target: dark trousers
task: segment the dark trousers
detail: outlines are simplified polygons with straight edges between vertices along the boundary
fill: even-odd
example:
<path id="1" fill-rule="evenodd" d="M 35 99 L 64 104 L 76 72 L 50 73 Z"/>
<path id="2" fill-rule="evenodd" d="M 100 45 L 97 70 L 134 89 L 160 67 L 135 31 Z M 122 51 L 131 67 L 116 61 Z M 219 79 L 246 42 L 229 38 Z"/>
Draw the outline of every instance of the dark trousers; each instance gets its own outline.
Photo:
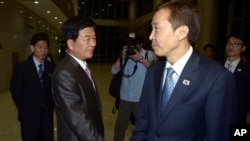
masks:
<path id="1" fill-rule="evenodd" d="M 126 130 L 130 120 L 131 114 L 133 114 L 135 115 L 136 113 L 138 102 L 127 102 L 129 101 L 120 100 L 119 104 L 118 113 L 117 119 L 115 125 L 115 130 L 114 141 L 123 141 L 125 134 Z"/>
<path id="2" fill-rule="evenodd" d="M 44 107 L 37 111 L 33 112 L 31 116 L 29 117 L 22 118 L 22 120 L 20 120 L 21 128 L 22 141 L 54 141 L 53 126 L 53 109 L 46 108 Z"/>

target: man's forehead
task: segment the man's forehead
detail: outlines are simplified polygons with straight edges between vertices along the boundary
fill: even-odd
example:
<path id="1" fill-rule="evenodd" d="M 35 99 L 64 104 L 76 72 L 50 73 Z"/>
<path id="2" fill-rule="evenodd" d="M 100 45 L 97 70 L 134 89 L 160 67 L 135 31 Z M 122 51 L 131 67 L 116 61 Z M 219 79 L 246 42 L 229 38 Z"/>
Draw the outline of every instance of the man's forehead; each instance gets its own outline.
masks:
<path id="1" fill-rule="evenodd" d="M 154 14 L 152 21 L 152 25 L 154 23 L 158 23 L 160 21 L 167 20 L 169 16 L 169 12 L 171 11 L 164 9 L 162 9 L 158 11 Z"/>

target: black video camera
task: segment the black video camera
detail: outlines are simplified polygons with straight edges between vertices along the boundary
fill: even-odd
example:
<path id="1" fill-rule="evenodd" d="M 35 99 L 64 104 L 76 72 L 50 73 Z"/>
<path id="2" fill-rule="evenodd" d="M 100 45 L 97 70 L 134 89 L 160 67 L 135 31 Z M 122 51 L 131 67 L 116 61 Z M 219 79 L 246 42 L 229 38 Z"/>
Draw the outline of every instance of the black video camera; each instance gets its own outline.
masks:
<path id="1" fill-rule="evenodd" d="M 138 43 L 136 39 L 136 37 L 135 33 L 130 33 L 129 36 L 127 43 L 127 48 L 126 55 L 129 56 L 136 54 L 137 53 L 133 50 L 135 50 L 139 51 L 139 49 L 137 45 Z"/>

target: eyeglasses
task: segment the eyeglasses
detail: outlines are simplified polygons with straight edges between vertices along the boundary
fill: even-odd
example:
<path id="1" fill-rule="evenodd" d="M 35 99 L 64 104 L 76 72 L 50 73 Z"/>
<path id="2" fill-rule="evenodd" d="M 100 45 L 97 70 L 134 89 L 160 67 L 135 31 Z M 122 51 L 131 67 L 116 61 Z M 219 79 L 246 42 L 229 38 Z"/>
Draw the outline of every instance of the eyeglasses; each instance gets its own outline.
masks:
<path id="1" fill-rule="evenodd" d="M 243 43 L 227 43 L 226 45 L 228 46 L 237 47 L 243 45 Z"/>

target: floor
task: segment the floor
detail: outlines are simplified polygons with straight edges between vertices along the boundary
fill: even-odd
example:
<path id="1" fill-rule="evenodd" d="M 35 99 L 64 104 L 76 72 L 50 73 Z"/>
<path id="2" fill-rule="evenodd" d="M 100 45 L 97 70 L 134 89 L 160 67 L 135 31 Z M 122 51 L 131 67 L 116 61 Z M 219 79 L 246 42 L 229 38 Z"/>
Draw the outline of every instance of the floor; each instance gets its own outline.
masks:
<path id="1" fill-rule="evenodd" d="M 100 64 L 94 63 L 96 64 L 89 64 L 91 70 L 97 82 L 98 88 L 99 89 L 103 104 L 103 114 L 105 130 L 105 137 L 107 141 L 111 141 L 113 140 L 114 130 L 114 125 L 116 120 L 117 112 L 116 114 L 112 114 L 112 109 L 115 99 L 108 94 L 108 88 L 112 75 L 110 71 L 111 69 L 111 65 L 113 64 Z M 6 92 L 4 92 L 0 93 L 0 141 L 21 141 L 19 123 L 17 120 L 17 110 L 11 98 L 10 92 L 7 89 Z M 124 141 L 128 141 L 132 131 L 134 127 L 131 123 L 128 127 Z M 56 127 L 55 129 L 55 141 L 56 139 Z"/>

